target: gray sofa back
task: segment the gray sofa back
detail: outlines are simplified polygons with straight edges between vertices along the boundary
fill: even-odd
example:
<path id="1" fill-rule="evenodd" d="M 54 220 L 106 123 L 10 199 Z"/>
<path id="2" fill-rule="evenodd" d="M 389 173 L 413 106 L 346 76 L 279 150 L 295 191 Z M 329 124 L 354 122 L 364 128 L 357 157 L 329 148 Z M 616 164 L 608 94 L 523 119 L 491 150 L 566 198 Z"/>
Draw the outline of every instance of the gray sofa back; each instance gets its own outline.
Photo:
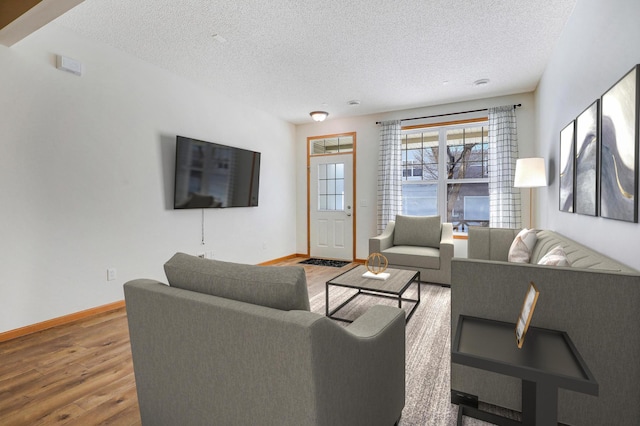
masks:
<path id="1" fill-rule="evenodd" d="M 300 266 L 268 267 L 251 265 L 247 265 L 200 258 L 182 253 L 177 253 L 163 266 L 170 286 L 240 301 L 269 307 L 282 310 L 310 310 L 305 270 Z"/>
<path id="2" fill-rule="evenodd" d="M 558 245 L 562 246 L 572 267 L 576 268 L 593 269 L 608 271 L 635 273 L 639 272 L 623 264 L 590 248 L 557 233 L 549 230 L 542 230 L 537 232 L 537 242 L 532 252 L 531 263 L 537 263 L 549 250 Z"/>
<path id="3" fill-rule="evenodd" d="M 635 273 L 639 272 L 592 249 L 553 231 L 547 230 L 537 230 L 537 241 L 532 251 L 530 263 L 537 264 L 541 258 L 553 248 L 559 245 L 563 248 L 572 267 L 576 268 Z M 510 246 L 520 229 L 481 227 L 470 227 L 468 235 L 468 258 L 473 259 L 498 261 L 507 262 Z"/>

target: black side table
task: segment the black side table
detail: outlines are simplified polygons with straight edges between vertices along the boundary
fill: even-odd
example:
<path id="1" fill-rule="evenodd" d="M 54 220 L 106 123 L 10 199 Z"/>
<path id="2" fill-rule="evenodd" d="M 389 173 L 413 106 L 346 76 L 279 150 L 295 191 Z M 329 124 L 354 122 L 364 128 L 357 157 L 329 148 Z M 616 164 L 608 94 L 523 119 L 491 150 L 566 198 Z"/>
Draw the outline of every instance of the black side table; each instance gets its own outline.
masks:
<path id="1" fill-rule="evenodd" d="M 557 405 L 558 387 L 597 396 L 598 392 L 598 384 L 569 337 L 565 332 L 534 327 L 528 329 L 523 348 L 518 349 L 515 337 L 515 324 L 460 315 L 454 341 L 452 345 L 451 361 L 455 363 L 520 378 L 522 382 L 522 425 L 557 425 Z M 458 425 L 461 425 L 463 414 L 500 425 L 508 425 L 521 424 L 516 421 L 471 407 L 459 405 Z"/>

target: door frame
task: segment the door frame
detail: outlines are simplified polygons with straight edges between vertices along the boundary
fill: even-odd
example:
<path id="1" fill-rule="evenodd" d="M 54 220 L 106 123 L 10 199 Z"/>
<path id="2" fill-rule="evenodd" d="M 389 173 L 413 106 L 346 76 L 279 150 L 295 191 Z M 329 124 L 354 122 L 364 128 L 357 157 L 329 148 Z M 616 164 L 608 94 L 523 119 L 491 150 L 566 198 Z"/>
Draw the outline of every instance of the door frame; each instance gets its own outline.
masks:
<path id="1" fill-rule="evenodd" d="M 306 255 L 310 257 L 311 217 L 310 189 L 311 161 L 311 140 L 333 138 L 351 136 L 353 141 L 353 149 L 349 152 L 342 152 L 327 154 L 319 154 L 315 156 L 329 156 L 350 154 L 352 159 L 352 218 L 353 222 L 352 231 L 352 260 L 356 260 L 357 211 L 356 202 L 356 141 L 356 132 L 345 132 L 347 133 L 313 136 L 307 137 L 306 145 L 307 155 L 307 162 L 306 166 L 307 172 L 307 184 L 306 188 L 307 198 L 307 251 Z"/>

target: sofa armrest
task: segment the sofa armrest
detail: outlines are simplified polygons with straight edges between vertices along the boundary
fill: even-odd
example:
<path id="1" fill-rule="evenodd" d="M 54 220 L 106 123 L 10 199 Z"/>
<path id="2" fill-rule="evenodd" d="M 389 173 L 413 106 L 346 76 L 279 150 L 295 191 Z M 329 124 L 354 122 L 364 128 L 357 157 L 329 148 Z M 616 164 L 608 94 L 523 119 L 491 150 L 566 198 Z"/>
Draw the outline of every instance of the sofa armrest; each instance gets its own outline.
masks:
<path id="1" fill-rule="evenodd" d="M 453 229 L 452 223 L 442 223 L 442 229 L 440 245 L 440 254 L 441 260 L 451 260 L 454 255 Z"/>
<path id="2" fill-rule="evenodd" d="M 394 235 L 395 221 L 389 221 L 383 233 L 378 236 L 369 239 L 369 254 L 376 253 L 380 253 L 385 250 L 393 246 L 393 239 Z"/>
<path id="3" fill-rule="evenodd" d="M 347 327 L 343 327 L 334 323 L 316 324 L 324 328 L 322 337 L 317 341 L 317 355 L 314 363 L 317 373 L 315 377 L 319 384 L 322 406 L 319 424 L 393 424 L 400 416 L 405 403 L 405 360 L 406 354 L 405 325 L 405 311 L 396 307 L 380 305 L 374 305 Z M 345 406 L 344 401 L 350 401 Z"/>
<path id="4" fill-rule="evenodd" d="M 400 308 L 382 305 L 374 305 L 347 327 L 346 330 L 353 335 L 360 338 L 374 338 L 385 332 L 393 326 L 394 322 L 401 321 L 404 327 L 405 317 L 405 311 Z"/>

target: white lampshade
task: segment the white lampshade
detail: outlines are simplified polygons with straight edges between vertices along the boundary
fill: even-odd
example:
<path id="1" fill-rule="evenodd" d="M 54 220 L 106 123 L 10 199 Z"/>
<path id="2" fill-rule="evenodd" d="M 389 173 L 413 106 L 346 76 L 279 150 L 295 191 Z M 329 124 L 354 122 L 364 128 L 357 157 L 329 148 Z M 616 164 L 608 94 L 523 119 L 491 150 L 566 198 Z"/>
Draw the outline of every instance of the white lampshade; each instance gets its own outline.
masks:
<path id="1" fill-rule="evenodd" d="M 317 122 L 323 121 L 326 119 L 329 114 L 327 113 L 329 112 L 321 111 L 314 111 L 310 113 L 310 115 L 314 121 L 319 121 Z"/>
<path id="2" fill-rule="evenodd" d="M 523 158 L 521 159 L 517 159 L 515 172 L 514 187 L 521 188 L 542 187 L 547 186 L 547 179 L 544 158 Z"/>

